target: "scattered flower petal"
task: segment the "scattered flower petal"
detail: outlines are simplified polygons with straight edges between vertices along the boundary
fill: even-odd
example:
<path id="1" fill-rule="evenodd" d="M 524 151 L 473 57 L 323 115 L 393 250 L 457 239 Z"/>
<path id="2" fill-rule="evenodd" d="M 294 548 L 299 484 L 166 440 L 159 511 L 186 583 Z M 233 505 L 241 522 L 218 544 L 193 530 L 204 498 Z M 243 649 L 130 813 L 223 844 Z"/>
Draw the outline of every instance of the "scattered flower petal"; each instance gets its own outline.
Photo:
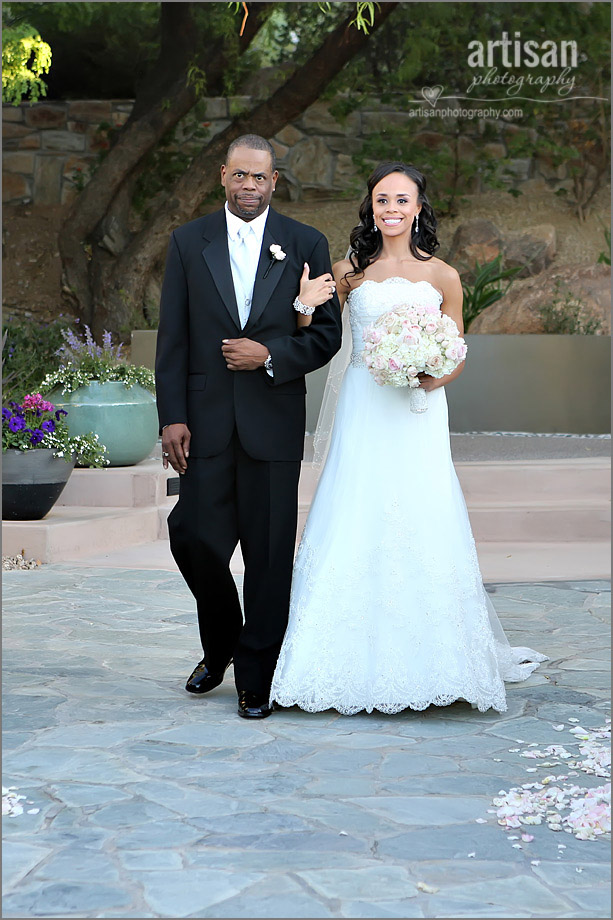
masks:
<path id="1" fill-rule="evenodd" d="M 417 889 L 426 893 L 437 893 L 439 890 L 439 888 L 435 886 L 432 886 L 424 882 L 417 882 L 416 885 Z"/>

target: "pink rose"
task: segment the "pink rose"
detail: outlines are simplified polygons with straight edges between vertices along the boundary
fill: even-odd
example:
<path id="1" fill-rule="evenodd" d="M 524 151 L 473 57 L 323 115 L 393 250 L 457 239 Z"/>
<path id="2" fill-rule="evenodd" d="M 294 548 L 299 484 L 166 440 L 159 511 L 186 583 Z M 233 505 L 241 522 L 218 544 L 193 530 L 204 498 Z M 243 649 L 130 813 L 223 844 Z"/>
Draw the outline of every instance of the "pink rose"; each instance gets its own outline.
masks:
<path id="1" fill-rule="evenodd" d="M 434 334 L 435 333 L 437 328 L 437 324 L 431 320 L 425 324 L 425 332 L 430 335 Z"/>
<path id="2" fill-rule="evenodd" d="M 388 363 L 389 369 L 393 371 L 397 371 L 401 369 L 402 365 L 392 357 L 393 358 L 390 358 Z"/>
<path id="3" fill-rule="evenodd" d="M 426 365 L 429 369 L 433 370 L 437 370 L 441 368 L 443 363 L 443 359 L 440 354 L 436 354 L 431 356 L 426 359 Z"/>
<path id="4" fill-rule="evenodd" d="M 406 372 L 409 377 L 413 377 L 417 376 L 418 372 L 416 367 L 412 365 L 407 368 Z"/>
<path id="5" fill-rule="evenodd" d="M 382 355 L 377 355 L 374 357 L 373 366 L 378 370 L 384 370 L 386 366 L 386 360 Z"/>

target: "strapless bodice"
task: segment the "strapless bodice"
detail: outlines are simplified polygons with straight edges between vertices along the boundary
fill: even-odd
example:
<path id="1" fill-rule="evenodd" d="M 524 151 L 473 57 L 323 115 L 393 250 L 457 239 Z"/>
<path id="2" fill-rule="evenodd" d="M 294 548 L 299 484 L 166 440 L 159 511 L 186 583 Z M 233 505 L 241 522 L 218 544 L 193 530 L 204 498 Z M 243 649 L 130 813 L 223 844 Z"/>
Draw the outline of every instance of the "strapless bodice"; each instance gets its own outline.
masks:
<path id="1" fill-rule="evenodd" d="M 383 314 L 402 304 L 435 304 L 439 309 L 443 299 L 441 294 L 430 282 L 423 280 L 414 282 L 399 276 L 388 278 L 382 281 L 366 280 L 350 292 L 347 299 L 352 336 L 353 349 L 350 364 L 354 367 L 365 367 L 362 355 L 364 347 L 363 329 Z"/>

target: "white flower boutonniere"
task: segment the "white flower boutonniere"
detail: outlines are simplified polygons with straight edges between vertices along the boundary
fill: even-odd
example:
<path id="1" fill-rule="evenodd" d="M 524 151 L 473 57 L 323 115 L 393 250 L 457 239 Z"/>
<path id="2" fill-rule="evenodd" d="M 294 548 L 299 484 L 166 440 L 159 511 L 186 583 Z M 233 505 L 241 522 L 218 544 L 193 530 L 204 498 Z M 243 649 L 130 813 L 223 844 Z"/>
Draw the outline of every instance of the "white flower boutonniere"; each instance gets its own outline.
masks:
<path id="1" fill-rule="evenodd" d="M 264 278 L 266 278 L 276 261 L 283 261 L 287 255 L 279 244 L 270 244 L 269 251 L 271 259 L 270 263 L 268 266 L 264 275 Z"/>

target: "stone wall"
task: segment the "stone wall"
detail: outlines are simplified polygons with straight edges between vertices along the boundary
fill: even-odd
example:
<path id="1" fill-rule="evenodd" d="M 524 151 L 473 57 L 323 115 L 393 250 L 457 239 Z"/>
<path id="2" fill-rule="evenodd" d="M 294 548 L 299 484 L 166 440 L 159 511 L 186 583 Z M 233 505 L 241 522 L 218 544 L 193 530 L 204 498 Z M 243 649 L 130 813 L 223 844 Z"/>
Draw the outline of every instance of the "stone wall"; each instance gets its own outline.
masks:
<path id="1" fill-rule="evenodd" d="M 25 104 L 18 106 L 3 105 L 3 202 L 18 202 L 51 205 L 64 203 L 70 200 L 95 166 L 99 153 L 109 144 L 103 125 L 121 126 L 127 119 L 134 103 L 130 100 L 104 101 L 80 101 Z"/>
<path id="2" fill-rule="evenodd" d="M 124 124 L 132 108 L 131 100 L 48 102 L 17 106 L 3 105 L 3 201 L 10 203 L 60 204 L 68 202 L 85 182 L 108 144 L 108 128 Z M 435 150 L 447 141 L 441 130 L 442 119 L 418 120 L 392 106 L 372 104 L 352 112 L 341 123 L 333 116 L 327 103 L 318 101 L 293 123 L 285 127 L 271 140 L 275 147 L 281 176 L 277 187 L 279 195 L 292 200 L 331 198 L 346 194 L 360 195 L 363 184 L 354 167 L 352 154 L 361 149 L 365 139 L 390 127 L 406 127 L 429 149 Z M 504 182 L 527 191 L 531 187 L 560 187 L 569 181 L 564 167 L 552 168 L 545 158 L 509 157 L 508 144 L 514 134 L 531 130 L 500 121 L 482 122 L 474 120 L 459 140 L 462 156 L 471 160 L 480 149 L 501 162 L 501 177 Z M 196 152 L 204 142 L 195 131 L 209 138 L 226 128 L 237 111 L 251 101 L 249 97 L 221 97 L 202 100 L 197 115 L 190 113 L 179 126 L 176 135 L 176 145 L 189 152 Z M 476 176 L 469 191 L 478 192 L 480 179 Z M 487 126 L 488 142 L 482 136 Z"/>

